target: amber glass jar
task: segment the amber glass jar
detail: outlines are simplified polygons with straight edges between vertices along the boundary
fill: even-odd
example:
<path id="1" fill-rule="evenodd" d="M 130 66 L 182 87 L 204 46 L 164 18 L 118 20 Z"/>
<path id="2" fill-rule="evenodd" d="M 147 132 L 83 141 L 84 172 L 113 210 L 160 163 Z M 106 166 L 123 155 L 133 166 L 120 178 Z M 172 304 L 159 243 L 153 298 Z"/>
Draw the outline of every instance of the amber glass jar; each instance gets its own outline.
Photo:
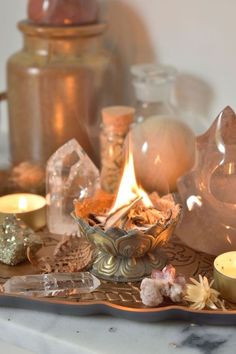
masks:
<path id="1" fill-rule="evenodd" d="M 110 88 L 113 73 L 111 55 L 103 47 L 102 36 L 106 28 L 106 24 L 98 24 L 83 26 L 60 27 L 38 26 L 24 21 L 19 23 L 19 28 L 24 34 L 24 46 L 22 50 L 10 58 L 8 62 L 8 95 L 10 126 L 10 139 L 12 162 L 16 164 L 25 161 L 44 163 L 55 150 L 71 138 L 76 138 L 89 155 L 95 162 L 99 162 L 99 112 L 103 106 L 113 103 L 112 92 Z"/>
<path id="2" fill-rule="evenodd" d="M 98 9 L 98 5 L 97 0 L 28 0 L 28 18 L 34 23 L 48 25 L 81 25 L 85 24 L 94 23 L 97 21 Z"/>

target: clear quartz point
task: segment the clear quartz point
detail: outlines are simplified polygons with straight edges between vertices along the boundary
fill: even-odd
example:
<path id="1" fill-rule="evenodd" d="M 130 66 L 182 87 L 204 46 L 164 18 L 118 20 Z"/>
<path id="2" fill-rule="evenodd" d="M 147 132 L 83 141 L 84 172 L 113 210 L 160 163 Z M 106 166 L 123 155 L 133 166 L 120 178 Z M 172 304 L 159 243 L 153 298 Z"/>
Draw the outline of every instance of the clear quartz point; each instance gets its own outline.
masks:
<path id="1" fill-rule="evenodd" d="M 72 139 L 58 149 L 49 159 L 47 165 L 46 179 L 47 197 L 48 208 L 47 209 L 47 222 L 50 233 L 61 234 L 65 234 L 69 235 L 75 233 L 78 229 L 76 224 L 71 215 L 71 214 L 74 209 L 74 200 L 82 200 L 93 195 L 98 187 L 99 185 L 99 171 L 91 160 L 76 140 Z"/>
<path id="2" fill-rule="evenodd" d="M 89 293 L 97 289 L 100 285 L 100 281 L 94 276 L 88 272 L 80 272 L 76 273 L 56 273 L 33 275 L 15 276 L 6 281 L 3 286 L 5 293 L 14 295 L 36 296 L 40 297 L 55 296 L 65 296 L 78 295 L 84 293 Z"/>

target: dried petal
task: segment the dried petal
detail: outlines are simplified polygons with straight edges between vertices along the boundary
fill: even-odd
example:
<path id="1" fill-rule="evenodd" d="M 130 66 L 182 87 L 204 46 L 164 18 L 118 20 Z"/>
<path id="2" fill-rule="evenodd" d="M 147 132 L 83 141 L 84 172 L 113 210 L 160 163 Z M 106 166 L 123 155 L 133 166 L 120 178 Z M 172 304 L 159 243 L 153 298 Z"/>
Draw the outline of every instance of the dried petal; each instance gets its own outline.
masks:
<path id="1" fill-rule="evenodd" d="M 193 284 L 187 284 L 186 287 L 186 294 L 184 298 L 187 301 L 191 303 L 190 307 L 197 310 L 201 310 L 205 308 L 216 309 L 220 306 L 221 308 L 225 306 L 219 298 L 220 293 L 216 290 L 212 288 L 213 280 L 209 285 L 209 282 L 207 278 L 200 275 L 199 276 L 199 282 L 191 277 L 190 279 Z"/>

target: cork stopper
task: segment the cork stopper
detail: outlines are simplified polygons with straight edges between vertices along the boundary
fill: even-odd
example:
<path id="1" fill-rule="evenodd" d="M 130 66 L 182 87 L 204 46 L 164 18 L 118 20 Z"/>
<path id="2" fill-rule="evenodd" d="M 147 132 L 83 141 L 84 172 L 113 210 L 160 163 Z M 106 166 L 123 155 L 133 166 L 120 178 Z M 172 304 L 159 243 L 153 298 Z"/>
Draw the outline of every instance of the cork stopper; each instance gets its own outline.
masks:
<path id="1" fill-rule="evenodd" d="M 107 107 L 102 110 L 102 116 L 103 124 L 106 126 L 113 126 L 114 128 L 115 129 L 123 131 L 128 130 L 129 126 L 134 122 L 134 119 L 135 109 L 131 107 L 125 106 L 110 106 L 112 107 Z"/>

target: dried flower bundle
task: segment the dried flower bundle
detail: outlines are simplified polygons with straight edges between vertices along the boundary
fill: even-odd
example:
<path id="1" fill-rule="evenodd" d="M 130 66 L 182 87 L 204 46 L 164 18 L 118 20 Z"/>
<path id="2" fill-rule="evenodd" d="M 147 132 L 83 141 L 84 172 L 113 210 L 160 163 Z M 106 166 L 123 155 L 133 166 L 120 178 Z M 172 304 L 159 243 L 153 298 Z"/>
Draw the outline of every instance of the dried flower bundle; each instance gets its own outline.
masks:
<path id="1" fill-rule="evenodd" d="M 110 194 L 107 193 L 101 190 L 97 190 L 94 196 L 89 198 L 84 199 L 81 201 L 75 201 L 75 213 L 77 217 L 84 218 L 84 219 L 89 221 L 93 224 L 94 223 L 93 218 L 94 215 L 99 214 L 105 214 L 111 207 L 114 199 L 114 195 Z"/>
<path id="2" fill-rule="evenodd" d="M 107 231 L 111 228 L 118 228 L 127 231 L 135 229 L 146 233 L 156 231 L 155 233 L 159 234 L 172 223 L 174 219 L 177 219 L 180 212 L 180 206 L 175 203 L 171 195 L 160 198 L 155 192 L 150 196 L 153 206 L 148 208 L 144 206 L 141 198 L 137 198 L 128 205 L 125 205 L 113 213 L 109 213 L 114 198 L 103 192 L 99 192 L 94 198 L 87 199 L 83 202 L 76 202 L 75 209 L 76 216 L 82 218 L 91 226 L 98 226 L 103 230 Z"/>
<path id="3" fill-rule="evenodd" d="M 193 284 L 187 284 L 186 287 L 186 294 L 184 298 L 184 300 L 185 300 L 191 303 L 190 307 L 193 309 L 197 310 L 201 310 L 205 308 L 207 308 L 215 310 L 219 308 L 225 309 L 224 307 L 224 303 L 219 298 L 220 293 L 216 290 L 212 288 L 212 287 L 214 280 L 213 280 L 209 283 L 208 279 L 199 275 L 199 282 L 191 277 L 190 279 Z"/>

